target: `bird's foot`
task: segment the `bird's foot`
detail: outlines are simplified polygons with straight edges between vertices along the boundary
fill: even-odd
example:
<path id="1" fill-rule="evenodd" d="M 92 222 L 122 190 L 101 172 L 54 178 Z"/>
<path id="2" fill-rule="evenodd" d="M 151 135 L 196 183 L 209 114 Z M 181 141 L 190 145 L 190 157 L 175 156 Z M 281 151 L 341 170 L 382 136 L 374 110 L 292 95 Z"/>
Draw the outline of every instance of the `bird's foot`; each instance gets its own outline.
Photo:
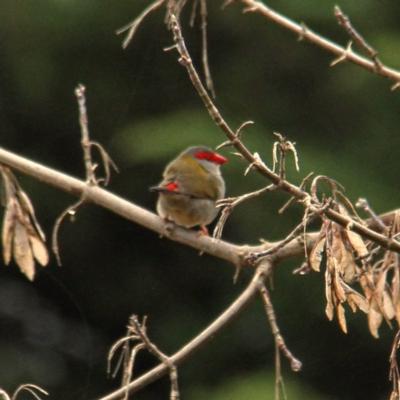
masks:
<path id="1" fill-rule="evenodd" d="M 205 226 L 201 225 L 200 226 L 200 230 L 199 228 L 198 235 L 200 236 L 202 235 L 209 236 L 209 234 L 208 230 Z"/>

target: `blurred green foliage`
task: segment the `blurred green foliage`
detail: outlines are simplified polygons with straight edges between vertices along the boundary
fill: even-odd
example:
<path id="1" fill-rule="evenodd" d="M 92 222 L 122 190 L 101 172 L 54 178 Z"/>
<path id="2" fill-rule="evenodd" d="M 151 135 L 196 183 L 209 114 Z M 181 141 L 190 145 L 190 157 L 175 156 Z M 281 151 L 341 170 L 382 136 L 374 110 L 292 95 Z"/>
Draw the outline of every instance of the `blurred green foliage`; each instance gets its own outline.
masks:
<path id="1" fill-rule="evenodd" d="M 146 17 L 126 51 L 121 48 L 123 37 L 115 35 L 116 30 L 139 15 L 150 1 L 2 0 L 0 16 L 0 146 L 74 176 L 84 178 L 77 107 L 73 91 L 79 82 L 86 86 L 91 138 L 103 144 L 119 167 L 120 175 L 113 175 L 109 190 L 153 211 L 156 198 L 147 189 L 159 181 L 164 165 L 187 145 L 202 144 L 214 147 L 226 140 L 207 114 L 175 52 L 163 52 L 173 41 L 163 22 L 164 10 L 160 9 Z M 117 380 L 106 379 L 106 359 L 109 346 L 124 333 L 129 314 L 148 315 L 148 335 L 168 354 L 178 349 L 220 314 L 245 287 L 253 271 L 243 270 L 236 285 L 232 285 L 233 266 L 165 239 L 92 205 L 79 209 L 74 222 L 63 221 L 59 239 L 63 267 L 57 267 L 55 259 L 29 284 L 14 266 L 0 269 L 0 386 L 9 392 L 25 381 L 40 385 L 50 392 L 50 400 L 99 398 L 119 385 Z M 348 62 L 329 68 L 334 56 L 298 38 L 263 17 L 250 13 L 243 14 L 239 3 L 220 10 L 222 1 L 208 2 L 208 45 L 210 66 L 217 94 L 216 105 L 234 130 L 249 119 L 256 123 L 244 129 L 243 140 L 251 151 L 257 151 L 269 166 L 272 162 L 273 132 L 278 132 L 296 144 L 300 160 L 300 173 L 295 172 L 293 160 L 287 162 L 288 179 L 298 185 L 307 173 L 325 174 L 343 184 L 351 201 L 365 196 L 377 213 L 398 207 L 398 190 L 400 134 L 399 91 L 390 91 L 391 83 Z M 299 259 L 283 262 L 275 272 L 273 298 L 281 331 L 293 353 L 305 364 L 292 387 L 293 374 L 282 359 L 289 399 L 386 400 L 390 391 L 387 360 L 394 331 L 382 326 L 380 340 L 371 339 L 364 315 L 347 312 L 349 334 L 343 335 L 336 322 L 328 323 L 324 313 L 323 273 L 299 277 L 290 272 L 303 261 Z M 257 300 L 224 332 L 179 369 L 182 399 L 273 399 L 274 344 L 261 302 Z M 238 207 L 227 222 L 223 238 L 236 243 L 256 244 L 260 238 L 274 241 L 287 235 L 302 217 L 302 205 L 295 205 L 281 216 L 276 211 L 288 200 L 286 195 L 273 191 Z M 376 48 L 383 63 L 400 69 L 400 3 L 391 1 L 343 0 L 339 5 L 370 44 Z M 271 0 L 265 4 L 345 47 L 349 39 L 333 17 L 334 0 L 284 1 Z M 24 189 L 29 193 L 48 238 L 58 215 L 76 199 L 18 174 Z M 261 188 L 267 183 L 253 171 L 243 177 L 247 165 L 227 148 L 220 151 L 231 159 L 223 168 L 229 197 Z M 182 17 L 184 35 L 197 69 L 201 71 L 200 18 L 191 29 L 188 22 L 191 6 L 189 1 Z M 135 394 L 136 399 L 168 398 L 167 378 Z M 135 374 L 150 368 L 155 362 L 145 354 L 139 356 Z"/>

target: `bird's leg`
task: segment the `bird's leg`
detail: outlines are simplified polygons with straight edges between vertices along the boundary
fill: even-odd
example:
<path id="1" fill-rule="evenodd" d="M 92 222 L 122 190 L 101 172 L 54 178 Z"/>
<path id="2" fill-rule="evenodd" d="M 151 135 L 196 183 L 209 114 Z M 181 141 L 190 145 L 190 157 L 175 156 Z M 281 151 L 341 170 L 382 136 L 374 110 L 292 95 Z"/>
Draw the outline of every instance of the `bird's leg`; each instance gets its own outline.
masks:
<path id="1" fill-rule="evenodd" d="M 200 228 L 198 232 L 198 235 L 202 235 L 209 236 L 209 233 L 207 227 L 203 225 L 200 225 Z"/>

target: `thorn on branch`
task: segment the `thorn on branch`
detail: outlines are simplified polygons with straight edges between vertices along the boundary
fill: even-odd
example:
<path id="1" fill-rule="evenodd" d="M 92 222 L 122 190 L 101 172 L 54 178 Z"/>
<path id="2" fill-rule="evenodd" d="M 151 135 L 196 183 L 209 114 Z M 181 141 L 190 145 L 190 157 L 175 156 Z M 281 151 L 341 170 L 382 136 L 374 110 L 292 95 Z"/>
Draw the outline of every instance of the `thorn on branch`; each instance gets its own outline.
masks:
<path id="1" fill-rule="evenodd" d="M 303 41 L 304 40 L 307 33 L 308 28 L 307 28 L 306 24 L 302 22 L 300 25 L 301 25 L 301 30 L 300 32 L 297 40 L 299 41 Z"/>
<path id="2" fill-rule="evenodd" d="M 311 271 L 311 269 L 309 263 L 306 261 L 304 261 L 300 266 L 292 271 L 292 274 L 305 275 L 310 273 Z"/>
<path id="3" fill-rule="evenodd" d="M 392 91 L 396 90 L 399 86 L 400 88 L 400 82 L 396 82 L 393 86 L 392 84 L 391 91 Z"/>
<path id="4" fill-rule="evenodd" d="M 260 156 L 256 151 L 253 155 L 254 161 L 251 163 L 249 165 L 246 169 L 244 173 L 244 176 L 246 176 L 251 169 L 256 168 L 268 168 L 262 160 Z"/>
<path id="5" fill-rule="evenodd" d="M 342 55 L 341 55 L 330 63 L 331 68 L 332 67 L 343 61 L 345 61 L 348 57 L 348 55 L 352 53 L 352 48 L 351 50 L 352 42 L 353 41 L 350 41 L 347 46 Z"/>

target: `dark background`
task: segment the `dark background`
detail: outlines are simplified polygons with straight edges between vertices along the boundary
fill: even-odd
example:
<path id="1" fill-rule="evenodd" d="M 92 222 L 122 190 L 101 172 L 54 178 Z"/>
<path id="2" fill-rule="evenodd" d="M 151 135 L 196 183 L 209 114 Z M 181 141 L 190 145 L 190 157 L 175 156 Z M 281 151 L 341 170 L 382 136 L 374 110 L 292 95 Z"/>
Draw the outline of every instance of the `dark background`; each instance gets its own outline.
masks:
<path id="1" fill-rule="evenodd" d="M 160 8 L 145 19 L 128 48 L 122 51 L 123 36 L 114 35 L 116 30 L 137 17 L 150 1 L 2 0 L 0 8 L 0 146 L 70 175 L 85 178 L 74 89 L 79 82 L 86 86 L 91 140 L 101 141 L 120 169 L 119 175 L 113 174 L 109 190 L 153 211 L 156 197 L 147 189 L 158 182 L 165 164 L 188 145 L 201 144 L 214 147 L 226 140 L 211 120 L 173 51 L 162 51 L 174 43 L 163 22 L 165 8 Z M 50 392 L 49 399 L 95 399 L 117 388 L 119 381 L 106 378 L 107 349 L 123 335 L 130 314 L 148 315 L 148 335 L 165 353 L 172 354 L 214 320 L 246 286 L 253 271 L 243 271 L 236 285 L 232 285 L 233 265 L 173 242 L 95 206 L 87 204 L 78 211 L 74 222 L 65 220 L 58 233 L 63 267 L 57 267 L 54 255 L 46 268 L 39 268 L 34 283 L 28 282 L 13 263 L 0 271 L 0 387 L 10 393 L 23 383 L 35 383 Z M 268 165 L 272 163 L 273 132 L 279 132 L 297 144 L 301 171 L 296 173 L 290 156 L 287 165 L 289 181 L 298 184 L 310 172 L 325 174 L 344 185 L 351 202 L 365 196 L 378 214 L 398 207 L 398 189 L 400 134 L 399 91 L 390 91 L 391 82 L 346 62 L 329 68 L 333 56 L 258 15 L 243 12 L 238 3 L 220 11 L 222 0 L 209 3 L 208 32 L 209 61 L 217 94 L 216 106 L 234 130 L 248 119 L 256 123 L 246 128 L 243 139 L 251 151 L 258 151 Z M 289 399 L 387 399 L 390 392 L 388 357 L 395 330 L 382 325 L 378 341 L 369 335 L 365 315 L 346 310 L 349 334 L 342 333 L 336 321 L 328 322 L 325 316 L 324 273 L 300 276 L 290 273 L 303 262 L 299 259 L 281 263 L 275 274 L 272 296 L 280 329 L 291 350 L 304 363 L 301 373 L 290 372 L 286 358 L 281 361 Z M 274 359 L 273 339 L 259 298 L 236 321 L 178 370 L 182 399 L 273 399 Z M 283 215 L 276 214 L 288 196 L 275 191 L 238 206 L 227 222 L 223 238 L 236 244 L 257 244 L 259 239 L 274 240 L 287 236 L 302 216 L 302 207 L 296 204 Z M 400 69 L 400 3 L 395 1 L 349 0 L 338 3 L 364 37 L 377 49 L 383 63 Z M 334 0 L 281 1 L 271 0 L 267 4 L 296 22 L 304 22 L 310 29 L 346 47 L 349 39 L 333 17 Z M 50 239 L 54 221 L 75 198 L 23 176 L 17 175 L 34 204 L 39 221 Z M 222 167 L 230 197 L 263 187 L 267 183 L 253 171 L 244 177 L 245 163 L 225 149 L 220 151 L 231 160 Z M 182 14 L 183 32 L 194 61 L 200 72 L 200 18 L 196 19 L 194 28 L 189 28 L 190 0 Z M 168 399 L 169 383 L 166 377 L 132 396 L 138 399 Z M 156 364 L 145 352 L 139 355 L 134 375 Z"/>

